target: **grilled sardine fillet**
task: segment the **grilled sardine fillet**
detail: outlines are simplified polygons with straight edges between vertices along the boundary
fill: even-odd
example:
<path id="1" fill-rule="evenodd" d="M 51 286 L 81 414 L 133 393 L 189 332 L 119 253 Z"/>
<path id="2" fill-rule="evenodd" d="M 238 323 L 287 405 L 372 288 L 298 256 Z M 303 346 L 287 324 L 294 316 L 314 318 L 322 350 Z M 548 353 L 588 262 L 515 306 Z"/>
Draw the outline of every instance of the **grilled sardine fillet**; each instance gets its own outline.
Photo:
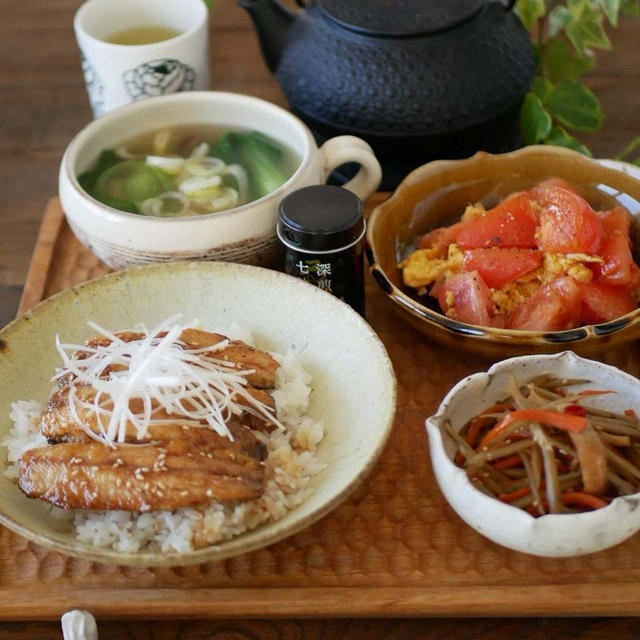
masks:
<path id="1" fill-rule="evenodd" d="M 251 500 L 260 497 L 264 490 L 263 447 L 261 455 L 247 455 L 247 442 L 231 441 L 207 429 L 189 429 L 189 436 L 161 443 L 141 446 L 121 446 L 113 449 L 99 442 L 79 443 L 64 443 L 32 449 L 24 453 L 19 460 L 19 487 L 29 497 L 38 498 L 65 509 L 83 508 L 136 511 L 158 510 L 200 505 L 213 501 Z M 240 427 L 250 436 L 255 438 L 246 428 Z M 262 448 L 255 446 L 256 453 Z"/>
<path id="2" fill-rule="evenodd" d="M 90 437 L 78 423 L 69 406 L 69 388 L 65 387 L 52 394 L 41 420 L 41 433 L 51 442 L 80 442 L 89 441 Z M 134 425 L 128 422 L 126 432 L 126 442 L 146 442 L 159 439 L 165 440 L 171 438 L 168 429 L 174 425 L 150 426 L 148 436 L 138 440 Z M 270 431 L 275 425 L 265 417 L 255 416 L 247 413 L 232 417 L 232 421 L 240 423 L 257 430 Z M 91 408 L 86 408 L 75 402 L 75 413 L 80 420 L 95 433 L 99 433 L 96 412 Z M 246 388 L 250 394 L 265 405 L 270 413 L 275 416 L 276 411 L 274 399 L 265 392 L 257 389 Z M 74 388 L 77 401 L 92 403 L 97 392 L 89 385 L 80 385 Z M 162 409 L 157 409 L 153 415 L 153 419 L 172 420 L 180 421 L 180 417 L 168 414 Z M 135 399 L 130 402 L 130 409 L 136 413 L 142 412 L 143 407 L 141 400 Z M 248 403 L 246 399 L 238 397 L 236 401 L 240 404 Z M 112 409 L 112 403 L 107 403 L 102 407 L 107 410 Z M 103 417 L 104 424 L 108 423 L 108 417 Z"/>
<path id="3" fill-rule="evenodd" d="M 254 371 L 246 376 L 248 383 L 254 387 L 262 389 L 274 389 L 276 378 L 276 372 L 279 365 L 269 353 L 256 349 L 241 341 L 235 340 L 230 340 L 229 345 L 224 348 L 209 352 L 204 350 L 203 355 L 233 363 L 237 369 Z M 179 339 L 190 349 L 205 349 L 227 339 L 224 335 L 204 331 L 197 329 L 189 328 L 182 331 Z M 140 340 L 146 337 L 145 333 L 127 331 L 114 334 L 124 342 Z M 87 341 L 87 346 L 94 348 L 108 346 L 112 341 L 105 336 L 98 336 Z M 79 351 L 74 354 L 74 357 L 81 359 L 89 357 L 90 351 Z M 69 377 L 59 379 L 61 386 L 65 386 L 69 381 Z M 158 337 L 164 337 L 166 332 L 158 333 Z M 114 370 L 117 368 L 112 366 L 109 370 Z"/>

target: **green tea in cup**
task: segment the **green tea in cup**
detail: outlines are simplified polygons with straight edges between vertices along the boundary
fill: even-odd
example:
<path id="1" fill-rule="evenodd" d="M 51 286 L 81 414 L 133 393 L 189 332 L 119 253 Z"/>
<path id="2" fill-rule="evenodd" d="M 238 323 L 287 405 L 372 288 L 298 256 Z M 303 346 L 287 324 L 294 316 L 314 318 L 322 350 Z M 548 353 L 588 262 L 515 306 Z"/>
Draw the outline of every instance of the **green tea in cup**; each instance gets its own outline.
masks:
<path id="1" fill-rule="evenodd" d="M 105 38 L 105 41 L 113 44 L 128 45 L 139 45 L 150 44 L 164 41 L 178 36 L 181 32 L 175 29 L 162 26 L 136 26 L 117 31 Z"/>

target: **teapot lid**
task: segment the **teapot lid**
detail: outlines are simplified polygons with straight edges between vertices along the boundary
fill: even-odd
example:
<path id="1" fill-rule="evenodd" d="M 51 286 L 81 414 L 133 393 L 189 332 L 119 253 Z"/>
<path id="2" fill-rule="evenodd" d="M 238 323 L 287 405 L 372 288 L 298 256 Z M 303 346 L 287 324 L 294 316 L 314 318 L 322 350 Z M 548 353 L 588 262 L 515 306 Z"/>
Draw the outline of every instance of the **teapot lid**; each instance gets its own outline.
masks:
<path id="1" fill-rule="evenodd" d="M 348 0 L 318 0 L 319 5 L 327 16 L 345 28 L 368 35 L 389 36 L 415 36 L 448 29 L 470 18 L 481 9 L 486 0 L 457 0 L 453 2 L 438 0 Z"/>

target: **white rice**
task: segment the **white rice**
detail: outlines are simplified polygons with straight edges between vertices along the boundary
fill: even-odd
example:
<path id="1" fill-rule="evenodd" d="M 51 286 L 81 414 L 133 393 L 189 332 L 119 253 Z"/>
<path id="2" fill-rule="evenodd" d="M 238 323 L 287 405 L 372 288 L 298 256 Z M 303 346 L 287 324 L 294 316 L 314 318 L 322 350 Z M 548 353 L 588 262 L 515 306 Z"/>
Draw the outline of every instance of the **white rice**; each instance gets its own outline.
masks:
<path id="1" fill-rule="evenodd" d="M 270 434 L 256 434 L 266 444 L 268 453 L 265 463 L 265 491 L 259 499 L 246 502 L 213 502 L 201 508 L 182 508 L 171 511 L 132 512 L 122 511 L 76 510 L 67 513 L 51 506 L 53 517 L 70 519 L 79 540 L 95 546 L 133 553 L 139 551 L 187 552 L 232 538 L 265 523 L 279 520 L 290 510 L 301 503 L 310 493 L 309 480 L 324 467 L 316 458 L 316 449 L 324 435 L 324 424 L 307 416 L 311 391 L 311 378 L 291 353 L 284 355 L 271 353 L 280 365 L 273 394 L 279 420 L 287 427 L 285 432 L 275 430 Z M 27 449 L 47 445 L 47 440 L 39 433 L 39 422 L 43 407 L 35 401 L 17 401 L 12 404 L 11 415 L 13 426 L 8 436 L 1 444 L 7 447 L 8 464 L 4 474 L 14 479 L 18 475 L 16 462 Z M 224 333 L 230 337 L 254 343 L 251 334 L 236 324 Z"/>

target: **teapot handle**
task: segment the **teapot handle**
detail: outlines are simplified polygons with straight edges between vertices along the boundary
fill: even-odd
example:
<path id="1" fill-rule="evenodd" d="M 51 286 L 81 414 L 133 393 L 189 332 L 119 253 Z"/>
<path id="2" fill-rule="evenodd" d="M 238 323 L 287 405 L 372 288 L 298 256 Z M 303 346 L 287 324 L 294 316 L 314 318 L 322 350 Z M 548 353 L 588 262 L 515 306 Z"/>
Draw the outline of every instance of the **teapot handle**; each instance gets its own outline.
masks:
<path id="1" fill-rule="evenodd" d="M 338 136 L 328 140 L 319 148 L 322 164 L 324 182 L 333 170 L 345 163 L 354 162 L 361 165 L 359 170 L 355 176 L 342 186 L 355 193 L 363 202 L 370 197 L 379 187 L 382 175 L 381 167 L 371 147 L 362 139 L 352 136 Z"/>

